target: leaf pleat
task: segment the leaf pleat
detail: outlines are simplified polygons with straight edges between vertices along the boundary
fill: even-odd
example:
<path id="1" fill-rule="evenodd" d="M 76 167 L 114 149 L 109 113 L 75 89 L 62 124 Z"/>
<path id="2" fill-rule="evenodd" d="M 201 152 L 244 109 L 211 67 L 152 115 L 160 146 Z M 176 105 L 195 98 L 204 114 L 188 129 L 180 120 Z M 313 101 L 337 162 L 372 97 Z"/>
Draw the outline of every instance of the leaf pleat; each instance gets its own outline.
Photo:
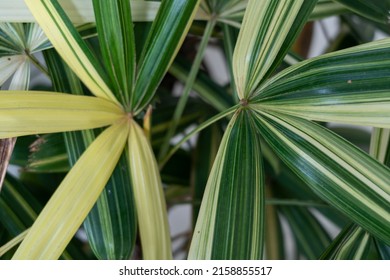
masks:
<path id="1" fill-rule="evenodd" d="M 244 110 L 235 115 L 229 124 L 223 138 L 208 180 L 200 211 L 194 233 L 189 254 L 189 259 L 262 259 L 264 232 L 264 186 L 263 169 L 261 160 L 259 136 L 254 128 L 251 114 Z"/>
<path id="2" fill-rule="evenodd" d="M 104 99 L 84 96 L 77 96 L 48 92 L 1 91 L 0 94 L 0 128 L 1 126 L 0 138 L 7 138 L 31 134 L 48 133 L 77 130 L 89 129 L 106 126 L 111 124 L 123 117 L 123 113 L 120 107 L 113 103 Z"/>
<path id="3" fill-rule="evenodd" d="M 117 163 L 124 148 L 128 133 L 128 126 L 127 122 L 121 122 L 110 127 L 100 134 L 94 142 L 92 143 L 67 175 L 44 208 L 31 228 L 28 234 L 14 255 L 12 259 L 57 259 L 61 254 L 82 223 L 85 218 L 95 203 L 110 177 Z"/>
<path id="4" fill-rule="evenodd" d="M 307 184 L 320 196 L 364 228 L 387 243 L 390 243 L 390 170 L 353 145 L 321 126 L 306 120 L 281 114 L 274 115 L 269 113 L 261 112 L 256 119 L 256 124 L 262 135 L 278 156 Z"/>

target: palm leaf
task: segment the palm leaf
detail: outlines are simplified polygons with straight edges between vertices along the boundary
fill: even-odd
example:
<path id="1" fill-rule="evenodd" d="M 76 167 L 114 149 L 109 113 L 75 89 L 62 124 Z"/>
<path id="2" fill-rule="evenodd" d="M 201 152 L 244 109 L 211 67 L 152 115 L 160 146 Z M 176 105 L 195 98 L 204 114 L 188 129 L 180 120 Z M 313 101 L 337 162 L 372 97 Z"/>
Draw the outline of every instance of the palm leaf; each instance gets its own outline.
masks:
<path id="1" fill-rule="evenodd" d="M 380 23 L 389 24 L 389 18 L 390 0 L 373 0 L 369 1 L 361 0 L 334 0 L 345 6 L 349 9 L 371 20 L 376 21 Z"/>
<path id="2" fill-rule="evenodd" d="M 128 144 L 129 161 L 133 190 L 138 218 L 143 257 L 145 259 L 172 259 L 171 245 L 167 215 L 166 204 L 164 196 L 162 184 L 157 164 L 148 140 L 143 131 L 133 120 L 129 123 L 130 129 Z"/>
<path id="3" fill-rule="evenodd" d="M 109 101 L 100 98 L 81 96 L 76 96 L 47 92 L 2 91 L 0 94 L 0 138 L 7 138 L 31 134 L 48 133 L 77 130 L 88 129 L 110 125 L 123 117 L 123 112 L 118 106 Z"/>
<path id="4" fill-rule="evenodd" d="M 14 255 L 12 259 L 57 259 L 61 254 L 70 240 L 76 232 L 96 201 L 110 177 L 116 165 L 123 150 L 128 134 L 128 127 L 126 121 L 112 126 L 103 132 L 90 146 L 68 174 L 63 181 L 40 214 L 26 237 Z"/>
<path id="5" fill-rule="evenodd" d="M 106 83 L 107 79 L 97 59 L 89 49 L 61 7 L 56 0 L 26 0 L 26 3 L 32 13 L 50 41 L 69 66 L 78 76 L 91 91 L 96 96 L 110 100 L 113 102 L 119 103 Z"/>
<path id="6" fill-rule="evenodd" d="M 128 0 L 113 1 L 95 0 L 93 1 L 96 19 L 96 24 L 104 63 L 114 89 L 114 93 L 118 99 L 122 101 L 121 104 L 128 104 L 130 100 L 130 93 L 133 86 L 135 73 L 135 47 L 133 25 L 131 15 L 131 8 Z"/>
<path id="7" fill-rule="evenodd" d="M 240 99 L 248 99 L 267 75 L 268 71 L 274 69 L 277 65 L 281 61 L 299 32 L 305 21 L 305 17 L 308 17 L 316 2 L 317 1 L 286 1 L 268 0 L 262 1 L 250 0 L 248 4 L 234 53 L 233 60 L 233 71 L 238 93 Z M 297 22 L 296 20 L 299 14 L 301 17 Z"/>
<path id="8" fill-rule="evenodd" d="M 139 60 L 139 64 L 137 70 L 136 82 L 134 87 L 133 98 L 131 104 L 133 111 L 138 112 L 142 110 L 149 103 L 162 79 L 168 69 L 180 47 L 186 35 L 194 17 L 200 0 L 190 0 L 186 1 L 178 0 L 163 1 L 150 31 L 142 54 Z"/>
<path id="9" fill-rule="evenodd" d="M 256 125 L 267 142 L 281 159 L 307 184 L 320 196 L 370 232 L 387 243 L 390 243 L 390 237 L 388 233 L 390 229 L 389 217 L 390 209 L 390 182 L 389 169 L 373 159 L 365 153 L 326 129 L 314 123 L 301 119 L 280 114 L 274 115 L 269 113 L 261 112 L 256 119 Z"/>
<path id="10" fill-rule="evenodd" d="M 390 113 L 388 109 L 390 105 L 390 39 L 383 40 L 336 52 L 299 63 L 278 74 L 262 85 L 253 101 L 257 104 L 257 109 L 283 113 L 317 121 L 338 122 L 381 127 L 390 127 Z"/>
<path id="11" fill-rule="evenodd" d="M 354 224 L 350 224 L 342 230 L 342 231 L 322 255 L 320 259 L 343 260 L 357 260 L 366 259 L 371 247 L 372 239 L 369 233 L 360 227 Z"/>
<path id="12" fill-rule="evenodd" d="M 194 232 L 189 254 L 189 259 L 262 259 L 264 232 L 264 204 L 263 173 L 261 161 L 259 136 L 254 129 L 252 118 L 250 113 L 244 110 L 235 115 L 229 124 L 221 143 L 218 153 L 208 180 L 200 211 Z"/>

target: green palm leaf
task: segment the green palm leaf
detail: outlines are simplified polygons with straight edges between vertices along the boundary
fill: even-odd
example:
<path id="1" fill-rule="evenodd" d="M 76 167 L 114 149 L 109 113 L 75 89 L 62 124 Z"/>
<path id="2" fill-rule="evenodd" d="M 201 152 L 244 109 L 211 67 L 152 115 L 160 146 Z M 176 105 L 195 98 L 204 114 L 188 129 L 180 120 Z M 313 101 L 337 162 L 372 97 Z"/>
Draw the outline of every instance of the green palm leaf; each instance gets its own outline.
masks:
<path id="1" fill-rule="evenodd" d="M 336 260 L 334 259 L 352 260 L 350 259 L 357 260 L 365 259 L 369 252 L 372 243 L 372 239 L 370 234 L 366 231 L 360 227 L 354 224 L 350 224 L 342 230 L 342 231 L 322 255 L 320 259 L 329 259 Z"/>
<path id="2" fill-rule="evenodd" d="M 305 18 L 309 16 L 317 0 L 311 1 L 288 1 L 266 0 L 262 1 L 250 0 L 248 4 L 234 53 L 233 60 L 233 70 L 235 81 L 240 99 L 245 99 L 249 98 L 263 80 L 282 60 L 305 22 Z M 300 20 L 296 20 L 299 15 Z"/>
<path id="3" fill-rule="evenodd" d="M 230 122 L 223 138 L 208 181 L 194 233 L 189 254 L 189 259 L 262 259 L 264 235 L 264 203 L 263 168 L 261 164 L 260 143 L 259 136 L 254 128 L 252 117 L 250 112 L 244 110 L 237 113 Z"/>
<path id="4" fill-rule="evenodd" d="M 267 142 L 274 150 L 277 155 L 306 183 L 321 197 L 343 212 L 364 228 L 387 243 L 390 243 L 390 237 L 388 233 L 390 229 L 389 219 L 390 215 L 390 170 L 373 159 L 365 153 L 321 126 L 305 120 L 280 114 L 275 114 L 260 112 L 256 119 L 256 125 Z"/>
<path id="5" fill-rule="evenodd" d="M 185 1 L 179 0 L 174 0 L 170 1 L 163 1 L 157 16 L 153 24 L 143 51 L 139 60 L 138 68 L 131 105 L 133 111 L 138 112 L 142 110 L 151 100 L 157 88 L 168 69 L 180 47 L 191 24 L 200 0 L 189 0 Z"/>
<path id="6" fill-rule="evenodd" d="M 134 35 L 130 3 L 128 0 L 113 1 L 97 0 L 93 1 L 94 6 L 97 30 L 105 66 L 114 89 L 114 93 L 122 104 L 129 104 L 130 94 L 133 86 L 135 73 L 135 48 Z"/>
<path id="7" fill-rule="evenodd" d="M 258 109 L 283 113 L 317 121 L 337 122 L 382 127 L 390 127 L 390 76 L 390 39 L 383 40 L 336 52 L 299 63 L 276 75 L 260 87 L 253 101 Z"/>
<path id="8" fill-rule="evenodd" d="M 126 122 L 122 122 L 107 129 L 93 142 L 68 174 L 44 208 L 33 225 L 26 237 L 14 255 L 12 259 L 57 259 L 61 254 L 95 203 L 111 175 L 124 148 L 128 133 L 128 126 Z"/>

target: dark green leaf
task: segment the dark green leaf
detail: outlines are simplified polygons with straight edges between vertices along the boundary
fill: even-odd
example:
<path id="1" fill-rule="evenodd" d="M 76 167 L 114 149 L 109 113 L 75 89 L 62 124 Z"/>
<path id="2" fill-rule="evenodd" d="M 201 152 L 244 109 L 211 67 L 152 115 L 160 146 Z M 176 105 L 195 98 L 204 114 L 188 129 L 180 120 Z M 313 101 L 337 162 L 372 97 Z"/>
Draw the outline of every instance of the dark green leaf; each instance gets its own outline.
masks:
<path id="1" fill-rule="evenodd" d="M 121 157 L 111 177 L 102 193 L 84 223 L 91 247 L 96 255 L 100 259 L 129 259 L 134 248 L 137 229 L 137 223 L 130 180 L 129 169 L 127 165 L 126 152 L 124 152 Z M 54 77 L 53 82 L 56 89 L 63 91 L 69 91 L 75 94 L 84 94 L 79 80 L 75 76 L 59 58 L 53 49 L 46 52 L 46 59 L 48 62 L 49 68 Z M 77 160 L 90 144 L 92 143 L 96 136 L 95 131 L 89 130 L 90 131 L 74 132 L 65 133 L 65 141 L 71 167 L 75 164 Z M 65 75 L 59 76 L 58 77 L 62 70 Z"/>
<path id="2" fill-rule="evenodd" d="M 389 0 L 368 0 L 370 1 L 364 0 L 334 0 L 344 5 L 349 9 L 371 20 L 376 21 L 382 23 L 389 24 L 389 20 L 390 2 Z"/>
<path id="3" fill-rule="evenodd" d="M 129 105 L 131 90 L 133 86 L 135 74 L 135 65 L 136 61 L 134 35 L 130 3 L 128 0 L 107 1 L 105 0 L 93 0 L 97 30 L 105 66 L 111 80 L 111 83 L 115 89 L 114 93 L 123 104 Z"/>
<path id="4" fill-rule="evenodd" d="M 159 11 L 153 24 L 143 52 L 139 61 L 138 68 L 131 106 L 133 111 L 140 112 L 150 101 L 155 93 L 157 87 L 160 83 L 163 77 L 167 71 L 181 44 L 183 39 L 186 34 L 194 16 L 199 0 L 174 0 L 170 1 L 163 1 L 160 7 Z"/>

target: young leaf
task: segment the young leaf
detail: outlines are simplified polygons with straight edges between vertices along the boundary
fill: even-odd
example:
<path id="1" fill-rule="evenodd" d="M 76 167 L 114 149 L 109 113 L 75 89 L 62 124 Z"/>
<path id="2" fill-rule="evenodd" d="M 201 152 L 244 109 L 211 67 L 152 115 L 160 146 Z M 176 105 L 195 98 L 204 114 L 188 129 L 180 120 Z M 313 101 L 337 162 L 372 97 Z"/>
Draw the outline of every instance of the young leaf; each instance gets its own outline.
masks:
<path id="1" fill-rule="evenodd" d="M 200 211 L 194 232 L 189 254 L 189 259 L 262 259 L 264 232 L 264 208 L 263 169 L 261 160 L 259 136 L 254 128 L 252 117 L 248 111 L 243 110 L 236 113 L 230 122 L 223 138 L 208 180 Z"/>
<path id="2" fill-rule="evenodd" d="M 26 3 L 32 13 L 50 41 L 64 60 L 90 90 L 96 96 L 110 100 L 115 103 L 119 103 L 106 83 L 107 79 L 97 59 L 92 53 L 75 28 L 61 7 L 56 0 L 26 0 Z"/>
<path id="3" fill-rule="evenodd" d="M 120 107 L 109 101 L 99 98 L 83 96 L 77 96 L 48 92 L 0 91 L 0 138 L 7 138 L 31 134 L 48 133 L 77 130 L 88 129 L 110 125 L 123 117 L 123 113 Z"/>
<path id="4" fill-rule="evenodd" d="M 68 174 L 55 192 L 38 217 L 25 239 L 20 246 L 13 257 L 13 259 L 57 259 L 61 254 L 95 203 L 110 177 L 116 165 L 123 150 L 128 134 L 128 126 L 127 122 L 121 122 L 110 127 L 103 132 L 90 146 Z"/>
<path id="5" fill-rule="evenodd" d="M 329 54 L 299 63 L 278 74 L 262 85 L 253 101 L 260 110 L 264 110 L 283 113 L 317 121 L 336 122 L 383 127 L 390 127 L 390 113 L 388 109 L 390 105 L 390 40 L 386 39 Z"/>
<path id="6" fill-rule="evenodd" d="M 152 99 L 157 87 L 160 83 L 177 53 L 186 35 L 194 17 L 200 0 L 173 0 L 162 2 L 161 6 L 150 32 L 143 52 L 140 59 L 136 79 L 131 105 L 134 112 L 140 112 Z"/>
<path id="7" fill-rule="evenodd" d="M 139 228 L 142 248 L 143 258 L 155 260 L 160 259 L 164 260 L 172 258 L 171 245 L 166 205 L 159 170 L 149 142 L 143 131 L 136 122 L 132 121 L 129 123 L 130 129 L 128 143 L 129 162 L 134 196 L 135 200 L 139 224 Z"/>
<path id="8" fill-rule="evenodd" d="M 267 142 L 274 150 L 277 155 L 307 184 L 320 196 L 367 230 L 387 243 L 390 243 L 390 237 L 388 233 L 390 229 L 389 217 L 390 209 L 390 170 L 351 144 L 321 126 L 305 120 L 280 114 L 274 115 L 269 113 L 261 112 L 256 118 L 256 125 Z"/>

